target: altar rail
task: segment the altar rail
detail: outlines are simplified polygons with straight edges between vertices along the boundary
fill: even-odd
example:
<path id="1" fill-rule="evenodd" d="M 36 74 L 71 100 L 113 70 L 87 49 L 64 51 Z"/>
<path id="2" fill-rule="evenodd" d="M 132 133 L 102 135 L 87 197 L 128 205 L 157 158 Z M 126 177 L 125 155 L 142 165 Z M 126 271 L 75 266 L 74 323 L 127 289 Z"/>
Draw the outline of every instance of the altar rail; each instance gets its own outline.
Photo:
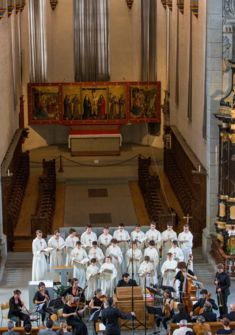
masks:
<path id="1" fill-rule="evenodd" d="M 216 322 L 207 322 L 210 326 L 212 334 L 216 334 L 216 333 L 219 329 L 223 329 L 223 327 L 222 322 L 218 321 Z M 174 323 L 171 323 L 170 326 L 170 330 L 169 334 L 172 334 L 175 329 L 179 328 L 179 325 Z M 233 322 L 230 322 L 230 327 L 233 329 L 235 329 L 235 321 L 231 321 Z M 194 329 L 195 323 L 188 323 L 188 327 Z M 197 333 L 195 334 L 197 335 Z"/>
<path id="2" fill-rule="evenodd" d="M 192 218 L 190 222 L 190 228 L 194 236 L 194 245 L 196 246 L 201 245 L 202 237 L 202 231 L 206 224 L 206 172 L 199 161 L 177 129 L 176 127 L 169 127 L 166 131 L 165 135 L 164 158 L 164 170 L 183 210 L 185 215 L 189 214 Z"/>

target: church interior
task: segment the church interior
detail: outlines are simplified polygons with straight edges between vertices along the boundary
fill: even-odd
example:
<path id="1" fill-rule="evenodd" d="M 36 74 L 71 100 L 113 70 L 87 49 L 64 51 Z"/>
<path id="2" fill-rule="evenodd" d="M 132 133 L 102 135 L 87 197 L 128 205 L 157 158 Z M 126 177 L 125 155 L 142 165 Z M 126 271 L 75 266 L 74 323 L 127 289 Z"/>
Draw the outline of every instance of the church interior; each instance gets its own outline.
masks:
<path id="1" fill-rule="evenodd" d="M 121 334 L 178 334 L 173 312 L 183 303 L 188 314 L 193 316 L 194 304 L 200 301 L 201 290 L 206 289 L 209 293 L 204 300 L 205 305 L 210 299 L 219 303 L 214 322 L 207 320 L 213 334 L 223 327 L 222 318 L 235 311 L 234 279 L 235 275 L 235 97 L 234 93 L 235 35 L 235 0 L 0 0 L 0 130 L 2 138 L 0 144 L 1 180 L 0 195 L 0 334 L 7 330 L 9 300 L 16 289 L 21 291 L 22 299 L 30 311 L 34 309 L 33 298 L 39 283 L 44 281 L 56 301 L 55 287 L 66 286 L 75 274 L 89 304 L 89 278 L 82 284 L 82 276 L 78 264 L 87 269 L 92 265 L 92 258 L 89 254 L 96 240 L 103 253 L 102 262 L 94 255 L 100 272 L 109 256 L 108 249 L 115 242 L 122 253 L 119 266 L 113 259 L 115 276 L 112 288 L 99 279 L 93 289 L 103 288 L 105 298 L 114 295 L 115 305 L 126 313 L 135 311 L 135 322 L 120 320 Z M 68 258 L 72 252 L 66 244 L 71 228 L 78 234 L 73 247 L 80 241 L 88 259 L 86 264 Z M 113 288 L 127 271 L 141 290 Z M 192 269 L 189 292 L 185 293 L 185 283 L 176 288 L 177 272 Z M 165 329 L 165 301 L 164 284 L 174 301 Z M 139 270 L 148 255 L 153 266 L 153 277 L 146 273 L 144 282 Z M 106 226 L 115 241 L 104 246 L 98 239 Z M 45 326 L 38 310 L 39 319 L 32 319 L 32 335 Z M 173 257 L 177 266 L 164 277 L 163 264 Z M 90 314 L 85 311 L 84 322 L 89 330 L 72 334 L 94 334 L 93 323 L 87 321 Z M 219 267 L 229 281 L 230 293 L 223 291 Z M 67 318 L 53 310 L 55 330 Z M 97 235 L 95 240 L 84 241 L 81 236 L 90 229 Z M 23 333 L 23 319 L 12 319 L 18 332 Z M 183 255 L 181 260 L 172 250 L 175 241 Z M 139 262 L 133 256 L 135 241 L 141 254 Z M 141 242 L 133 237 L 139 228 L 145 236 Z M 61 250 L 51 244 L 54 237 L 58 244 L 61 237 L 64 241 Z M 46 242 L 46 247 L 35 249 L 38 240 Z M 112 334 L 107 327 L 106 331 L 96 328 L 98 334 Z M 156 319 L 160 308 L 162 312 L 160 327 Z M 165 230 L 174 236 L 164 240 Z M 119 237 L 124 228 L 127 238 Z M 182 233 L 192 237 L 181 240 Z M 230 327 L 235 329 L 235 316 Z M 155 227 L 151 236 L 151 225 Z M 41 261 L 45 262 L 45 273 Z M 147 255 L 147 248 L 153 250 Z M 60 259 L 56 252 L 63 254 Z M 128 259 L 128 251 L 133 253 Z"/>

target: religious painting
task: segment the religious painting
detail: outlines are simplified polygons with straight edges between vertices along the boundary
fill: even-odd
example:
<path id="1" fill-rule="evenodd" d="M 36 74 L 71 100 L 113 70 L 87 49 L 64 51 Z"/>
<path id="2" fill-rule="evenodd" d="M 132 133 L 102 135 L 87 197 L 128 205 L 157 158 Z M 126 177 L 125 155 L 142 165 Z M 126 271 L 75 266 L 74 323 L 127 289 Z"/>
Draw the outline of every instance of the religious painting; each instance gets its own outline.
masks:
<path id="1" fill-rule="evenodd" d="M 108 88 L 105 86 L 97 86 L 95 87 L 82 87 L 81 90 L 81 95 L 82 115 L 82 119 L 85 120 L 96 120 L 98 121 L 103 120 L 101 121 L 107 120 L 108 116 Z"/>
<path id="2" fill-rule="evenodd" d="M 79 85 L 63 85 L 62 89 L 62 93 L 63 113 L 63 120 L 82 120 L 82 106 L 81 93 L 81 89 Z"/>
<path id="3" fill-rule="evenodd" d="M 34 120 L 43 121 L 59 121 L 60 117 L 59 94 L 59 89 L 58 85 L 48 85 L 38 86 L 34 85 L 36 86 L 32 86 L 32 89 L 29 101 L 29 105 L 31 105 L 31 115 L 30 119 Z"/>
<path id="4" fill-rule="evenodd" d="M 130 122 L 142 122 L 144 121 L 149 122 L 160 120 L 160 87 L 156 85 L 145 85 L 139 84 L 141 85 L 130 85 Z"/>
<path id="5" fill-rule="evenodd" d="M 115 86 L 109 86 L 109 111 L 108 118 L 111 120 L 119 119 L 124 120 L 126 119 L 127 98 L 126 93 L 126 86 L 124 85 L 119 85 Z"/>

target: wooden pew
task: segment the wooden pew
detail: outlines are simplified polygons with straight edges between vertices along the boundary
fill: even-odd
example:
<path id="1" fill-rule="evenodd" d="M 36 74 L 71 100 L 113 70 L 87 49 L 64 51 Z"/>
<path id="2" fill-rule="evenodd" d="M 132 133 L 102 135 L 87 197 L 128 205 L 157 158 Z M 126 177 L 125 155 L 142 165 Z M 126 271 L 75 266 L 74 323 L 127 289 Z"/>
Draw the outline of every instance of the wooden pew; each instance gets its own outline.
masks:
<path id="1" fill-rule="evenodd" d="M 40 329 L 45 329 L 45 327 L 33 327 L 31 333 L 33 335 L 37 335 Z M 14 331 L 20 334 L 25 334 L 24 328 L 22 327 L 14 327 Z M 7 331 L 7 327 L 0 327 L 0 335 L 1 335 L 5 332 Z M 58 326 L 54 326 L 52 329 L 55 331 L 56 331 L 60 328 Z M 70 327 L 67 328 L 70 329 Z"/>
<path id="2" fill-rule="evenodd" d="M 223 329 L 223 326 L 221 322 L 219 321 L 215 322 L 206 322 L 210 325 L 212 334 L 216 334 L 216 333 L 219 329 Z M 168 334 L 172 334 L 175 329 L 179 328 L 179 325 L 174 323 L 171 323 L 170 326 L 170 333 Z M 231 321 L 233 322 L 230 322 L 230 327 L 233 329 L 235 329 L 235 321 Z M 194 323 L 188 323 L 188 327 L 193 329 L 193 326 L 196 324 Z"/>

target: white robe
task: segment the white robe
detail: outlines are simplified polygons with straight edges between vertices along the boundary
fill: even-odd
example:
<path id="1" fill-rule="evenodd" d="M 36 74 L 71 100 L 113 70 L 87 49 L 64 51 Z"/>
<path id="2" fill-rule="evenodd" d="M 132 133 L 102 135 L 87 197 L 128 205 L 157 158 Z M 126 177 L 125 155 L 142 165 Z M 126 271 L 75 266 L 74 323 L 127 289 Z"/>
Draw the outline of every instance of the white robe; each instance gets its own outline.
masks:
<path id="1" fill-rule="evenodd" d="M 138 248 L 142 250 L 143 252 L 144 246 L 145 238 L 145 233 L 142 231 L 136 232 L 135 230 L 131 232 L 131 241 L 137 241 Z"/>
<path id="2" fill-rule="evenodd" d="M 56 280 L 58 276 L 55 272 L 53 268 L 54 267 L 56 267 L 64 265 L 64 255 L 63 251 L 65 246 L 65 242 L 63 238 L 59 236 L 58 240 L 54 237 L 56 236 L 52 236 L 49 240 L 48 243 L 48 247 L 54 248 L 53 249 L 50 253 L 50 268 L 51 274 L 54 280 Z"/>
<path id="3" fill-rule="evenodd" d="M 193 240 L 193 236 L 191 232 L 190 231 L 188 232 L 183 232 L 178 235 L 178 240 L 180 244 L 182 250 L 184 254 L 184 260 L 187 264 L 189 257 L 189 255 L 192 254 Z"/>
<path id="4" fill-rule="evenodd" d="M 92 258 L 96 258 L 97 262 L 101 265 L 102 265 L 104 258 L 105 257 L 101 249 L 102 248 L 97 247 L 95 248 L 93 247 L 89 250 L 88 255 L 89 259 L 91 260 Z"/>
<path id="5" fill-rule="evenodd" d="M 126 253 L 127 267 L 127 271 L 130 275 L 132 278 L 132 270 L 133 272 L 133 277 L 139 285 L 139 279 L 138 272 L 141 261 L 143 256 L 141 250 L 137 248 L 138 249 L 133 249 L 133 254 L 132 252 L 132 248 L 129 248 Z M 133 261 L 132 263 L 132 259 L 133 257 Z"/>
<path id="6" fill-rule="evenodd" d="M 107 248 L 110 246 L 112 238 L 113 238 L 112 235 L 109 234 L 105 235 L 104 233 L 100 235 L 98 239 L 98 243 L 104 254 L 105 254 Z"/>
<path id="7" fill-rule="evenodd" d="M 169 249 L 169 252 L 173 254 L 173 259 L 177 261 L 177 262 L 181 262 L 184 261 L 184 255 L 182 250 L 180 249 L 182 248 L 177 247 L 175 248 L 173 247 Z"/>
<path id="8" fill-rule="evenodd" d="M 140 265 L 138 273 L 139 273 L 140 280 L 140 284 L 144 291 L 144 289 L 146 283 L 146 287 L 148 287 L 152 284 L 155 284 L 154 273 L 154 267 L 153 263 L 149 262 L 143 261 Z M 145 282 L 145 278 L 146 278 L 146 282 Z"/>
<path id="9" fill-rule="evenodd" d="M 86 265 L 89 261 L 89 259 L 86 252 L 83 248 L 78 249 L 80 248 L 75 247 L 72 251 L 71 253 L 71 257 L 73 264 L 74 269 L 73 270 L 73 277 L 78 279 L 80 288 L 81 287 L 84 288 L 86 283 Z"/>
<path id="10" fill-rule="evenodd" d="M 85 231 L 81 236 L 81 242 L 82 246 L 86 248 L 87 250 L 92 247 L 92 243 L 93 241 L 97 241 L 97 237 L 96 233 L 92 232 L 89 234 Z"/>
<path id="11" fill-rule="evenodd" d="M 33 258 L 32 265 L 32 281 L 37 281 L 46 280 L 47 278 L 47 264 L 46 260 L 45 253 L 41 251 L 47 248 L 47 244 L 45 240 L 44 239 L 40 239 L 37 237 L 33 240 L 32 245 Z"/>
<path id="12" fill-rule="evenodd" d="M 111 256 L 112 258 L 112 262 L 116 268 L 117 272 L 117 280 L 116 278 L 117 282 L 121 277 L 122 276 L 121 265 L 123 261 L 123 257 L 122 252 L 119 246 L 115 246 L 111 245 L 107 248 L 106 252 L 106 256 Z"/>
<path id="13" fill-rule="evenodd" d="M 115 265 L 111 263 L 103 263 L 103 264 L 100 269 L 100 282 L 102 293 L 103 291 L 106 295 L 111 297 L 113 294 L 117 276 L 117 271 Z M 112 271 L 111 273 L 107 272 L 105 270 Z"/>
<path id="14" fill-rule="evenodd" d="M 152 262 L 154 267 L 154 284 L 157 284 L 158 282 L 157 272 L 157 268 L 159 263 L 159 255 L 157 249 L 154 247 L 147 247 L 144 252 L 144 256 L 149 256 L 150 258 L 150 262 Z"/>
<path id="15" fill-rule="evenodd" d="M 86 273 L 87 285 L 88 286 L 86 292 L 86 300 L 91 300 L 94 296 L 95 292 L 99 286 L 99 268 L 97 265 L 91 264 L 87 267 Z"/>
<path id="16" fill-rule="evenodd" d="M 126 272 L 126 266 L 127 266 L 125 257 L 124 257 L 128 249 L 128 243 L 130 240 L 130 236 L 127 230 L 123 229 L 125 230 L 121 231 L 119 229 L 113 232 L 113 238 L 117 239 L 117 241 L 122 241 L 118 243 L 118 245 L 120 248 L 122 252 L 123 256 L 123 260 L 121 264 L 121 269 L 122 273 Z"/>
<path id="17" fill-rule="evenodd" d="M 172 260 L 166 260 L 163 264 L 161 268 L 162 278 L 162 285 L 167 286 L 172 286 L 173 288 L 174 282 L 174 278 L 176 274 L 177 262 L 178 261 Z M 169 270 L 171 271 L 166 271 Z"/>
<path id="18" fill-rule="evenodd" d="M 152 240 L 154 241 L 158 250 L 159 250 L 161 246 L 161 242 L 162 238 L 161 237 L 161 233 L 156 229 L 153 230 L 149 229 L 145 234 L 146 243 L 146 247 L 148 246 L 148 242 Z"/>
<path id="19" fill-rule="evenodd" d="M 172 241 L 177 240 L 177 234 L 174 230 L 170 230 L 166 229 L 166 230 L 162 232 L 161 237 L 162 235 L 162 258 L 166 259 L 166 255 L 168 251 L 171 247 L 172 245 Z"/>
<path id="20" fill-rule="evenodd" d="M 66 239 L 65 241 L 66 251 L 66 266 L 71 266 L 72 262 L 70 257 L 72 249 L 75 248 L 76 244 L 76 242 L 80 239 L 76 236 L 69 235 Z"/>

